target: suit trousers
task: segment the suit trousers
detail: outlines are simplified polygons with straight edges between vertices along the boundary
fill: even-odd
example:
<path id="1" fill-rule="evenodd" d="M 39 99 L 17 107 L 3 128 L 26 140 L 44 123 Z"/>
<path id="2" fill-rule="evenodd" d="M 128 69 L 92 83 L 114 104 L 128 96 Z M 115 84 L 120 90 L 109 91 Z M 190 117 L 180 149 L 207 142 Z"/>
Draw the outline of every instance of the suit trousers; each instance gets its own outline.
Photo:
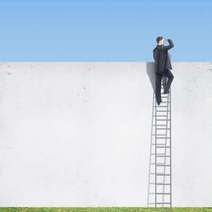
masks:
<path id="1" fill-rule="evenodd" d="M 167 90 L 165 91 L 169 90 L 169 89 L 174 78 L 173 74 L 172 73 L 169 69 L 165 69 L 165 71 L 164 72 L 160 74 L 161 73 L 156 73 L 156 100 L 158 104 L 158 106 L 161 102 L 161 81 L 163 77 L 167 77 L 168 79 L 167 83 L 164 86 L 164 90 Z"/>

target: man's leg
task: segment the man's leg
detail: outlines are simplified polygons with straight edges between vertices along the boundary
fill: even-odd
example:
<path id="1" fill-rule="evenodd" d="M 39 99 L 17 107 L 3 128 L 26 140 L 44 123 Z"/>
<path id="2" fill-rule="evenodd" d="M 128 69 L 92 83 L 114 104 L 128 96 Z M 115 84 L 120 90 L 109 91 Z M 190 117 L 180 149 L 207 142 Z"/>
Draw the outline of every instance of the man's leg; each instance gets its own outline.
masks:
<path id="1" fill-rule="evenodd" d="M 168 93 L 172 82 L 174 78 L 174 77 L 171 71 L 167 69 L 164 74 L 164 76 L 168 77 L 168 80 L 165 87 L 164 92 L 164 93 Z"/>
<path id="2" fill-rule="evenodd" d="M 158 104 L 158 106 L 161 102 L 161 83 L 162 75 L 160 74 L 156 74 L 156 100 Z"/>

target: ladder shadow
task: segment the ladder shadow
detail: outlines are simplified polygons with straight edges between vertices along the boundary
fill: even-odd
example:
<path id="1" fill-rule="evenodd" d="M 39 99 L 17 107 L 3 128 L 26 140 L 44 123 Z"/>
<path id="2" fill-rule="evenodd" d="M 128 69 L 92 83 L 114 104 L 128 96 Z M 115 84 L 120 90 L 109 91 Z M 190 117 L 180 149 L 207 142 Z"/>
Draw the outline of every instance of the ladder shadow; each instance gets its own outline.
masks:
<path id="1" fill-rule="evenodd" d="M 152 88 L 155 94 L 156 88 L 155 84 L 156 80 L 156 79 L 154 67 L 154 62 L 147 62 L 146 65 L 146 72 L 150 81 Z"/>

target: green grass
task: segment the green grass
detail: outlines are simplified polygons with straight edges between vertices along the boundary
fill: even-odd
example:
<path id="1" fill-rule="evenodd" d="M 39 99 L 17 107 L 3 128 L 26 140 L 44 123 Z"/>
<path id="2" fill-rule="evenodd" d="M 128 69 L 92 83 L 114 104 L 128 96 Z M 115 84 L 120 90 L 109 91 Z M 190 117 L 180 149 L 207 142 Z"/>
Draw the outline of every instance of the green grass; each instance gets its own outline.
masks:
<path id="1" fill-rule="evenodd" d="M 21 208 L 21 207 L 18 208 L 12 207 L 8 208 L 0 208 L 0 212 L 212 212 L 212 208 L 171 208 L 173 209 L 165 208 L 156 208 L 158 209 L 152 208 L 148 208 L 130 207 L 99 207 L 79 208 L 56 208 L 40 207 L 35 208 L 25 207 Z"/>

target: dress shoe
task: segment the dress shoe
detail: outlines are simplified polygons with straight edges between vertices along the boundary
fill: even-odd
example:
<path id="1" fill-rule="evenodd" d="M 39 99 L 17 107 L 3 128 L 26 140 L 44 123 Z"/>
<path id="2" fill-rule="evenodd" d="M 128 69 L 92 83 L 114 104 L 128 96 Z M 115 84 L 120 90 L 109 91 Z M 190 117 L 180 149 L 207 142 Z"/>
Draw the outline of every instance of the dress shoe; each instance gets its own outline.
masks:
<path id="1" fill-rule="evenodd" d="M 168 94 L 169 93 L 169 89 L 165 88 L 163 94 Z"/>

